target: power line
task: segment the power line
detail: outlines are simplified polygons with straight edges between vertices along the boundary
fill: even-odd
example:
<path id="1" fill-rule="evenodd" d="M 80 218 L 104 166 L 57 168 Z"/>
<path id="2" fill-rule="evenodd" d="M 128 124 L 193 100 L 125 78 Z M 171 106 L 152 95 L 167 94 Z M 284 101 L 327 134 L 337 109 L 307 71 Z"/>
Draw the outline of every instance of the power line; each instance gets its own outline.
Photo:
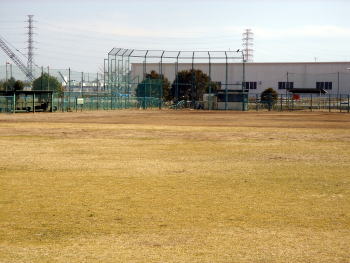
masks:
<path id="1" fill-rule="evenodd" d="M 15 20 L 0 20 L 0 23 L 23 23 L 23 21 Z"/>
<path id="2" fill-rule="evenodd" d="M 4 40 L 2 41 L 6 42 L 6 44 L 12 47 L 12 48 L 23 56 L 27 58 L 28 57 L 17 48 L 12 44 L 0 35 L 0 37 Z"/>
<path id="3" fill-rule="evenodd" d="M 221 35 L 215 36 L 211 35 L 209 36 L 207 35 L 186 37 L 186 36 L 181 37 L 181 36 L 177 37 L 169 36 L 157 36 L 153 37 L 139 36 L 130 36 L 119 34 L 121 35 L 115 34 L 108 34 L 97 31 L 91 30 L 82 30 L 88 34 L 77 33 L 77 31 L 82 32 L 81 28 L 72 29 L 72 27 L 68 28 L 71 29 L 68 31 L 63 27 L 51 24 L 51 23 L 44 22 L 44 24 L 48 25 L 54 29 L 50 28 L 49 30 L 53 30 L 66 34 L 73 35 L 69 37 L 78 38 L 82 38 L 80 37 L 99 39 L 115 41 L 116 39 L 121 37 L 124 38 L 139 38 L 156 39 L 157 41 L 160 39 L 175 41 L 182 41 L 187 40 L 191 41 L 195 40 L 202 41 L 201 39 L 226 39 L 231 40 L 233 39 L 238 40 L 238 37 L 234 37 L 229 35 Z M 104 37 L 100 35 L 111 36 L 109 37 Z"/>

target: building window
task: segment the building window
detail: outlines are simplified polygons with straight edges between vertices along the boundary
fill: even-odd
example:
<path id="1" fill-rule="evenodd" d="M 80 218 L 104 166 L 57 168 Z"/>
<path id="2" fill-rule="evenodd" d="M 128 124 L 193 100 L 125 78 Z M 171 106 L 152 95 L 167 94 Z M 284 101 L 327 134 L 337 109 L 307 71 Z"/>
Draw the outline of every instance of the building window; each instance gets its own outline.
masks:
<path id="1" fill-rule="evenodd" d="M 293 89 L 294 85 L 294 82 L 278 82 L 278 89 Z"/>
<path id="2" fill-rule="evenodd" d="M 317 89 L 332 90 L 332 82 L 316 82 L 316 87 Z"/>
<path id="3" fill-rule="evenodd" d="M 244 82 L 244 87 L 247 89 L 257 89 L 257 82 Z"/>

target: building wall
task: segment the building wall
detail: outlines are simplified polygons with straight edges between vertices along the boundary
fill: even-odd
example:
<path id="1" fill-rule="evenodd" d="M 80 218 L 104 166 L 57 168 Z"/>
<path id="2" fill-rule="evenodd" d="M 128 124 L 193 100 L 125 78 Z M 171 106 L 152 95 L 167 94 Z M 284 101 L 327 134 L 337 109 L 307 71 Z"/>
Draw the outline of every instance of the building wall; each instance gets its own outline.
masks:
<path id="1" fill-rule="evenodd" d="M 316 82 L 332 82 L 332 90 L 326 90 L 331 94 L 350 94 L 350 70 L 346 70 L 350 67 L 350 62 L 300 62 L 296 63 L 246 63 L 245 68 L 246 75 L 245 80 L 249 82 L 257 82 L 256 89 L 249 90 L 251 94 L 256 94 L 260 93 L 267 88 L 273 88 L 280 93 L 285 93 L 286 89 L 278 89 L 278 82 L 293 82 L 294 88 L 316 88 Z M 230 89 L 236 89 L 241 88 L 241 84 L 243 80 L 243 68 L 242 63 L 229 63 L 226 76 L 226 68 L 224 63 L 212 63 L 210 71 L 208 63 L 195 63 L 193 69 L 199 69 L 208 74 L 211 72 L 211 77 L 213 81 L 221 82 L 223 90 L 226 86 Z M 162 67 L 163 74 L 172 82 L 175 78 L 175 63 L 169 64 L 164 63 Z M 141 63 L 134 63 L 131 67 L 133 77 L 137 76 L 142 80 L 144 65 Z M 160 72 L 160 63 L 151 63 L 146 65 L 146 72 L 155 71 Z M 178 71 L 192 69 L 192 63 L 179 63 L 178 67 Z"/>

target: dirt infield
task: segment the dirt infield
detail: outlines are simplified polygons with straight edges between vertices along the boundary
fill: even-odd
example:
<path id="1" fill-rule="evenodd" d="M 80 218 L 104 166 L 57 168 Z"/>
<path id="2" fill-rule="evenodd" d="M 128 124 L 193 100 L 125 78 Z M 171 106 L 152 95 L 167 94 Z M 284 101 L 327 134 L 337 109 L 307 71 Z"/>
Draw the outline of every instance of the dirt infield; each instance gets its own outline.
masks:
<path id="1" fill-rule="evenodd" d="M 350 115 L 337 113 L 273 112 L 223 112 L 152 110 L 122 110 L 118 111 L 0 115 L 0 252 L 0 262 L 340 262 L 349 262 L 350 220 Z"/>

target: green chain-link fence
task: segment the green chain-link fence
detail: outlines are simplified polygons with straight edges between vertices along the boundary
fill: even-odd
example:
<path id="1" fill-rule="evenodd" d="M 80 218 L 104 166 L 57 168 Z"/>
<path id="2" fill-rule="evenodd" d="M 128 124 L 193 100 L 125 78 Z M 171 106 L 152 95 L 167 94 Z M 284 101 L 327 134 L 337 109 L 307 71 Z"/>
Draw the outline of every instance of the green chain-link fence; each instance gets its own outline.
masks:
<path id="1" fill-rule="evenodd" d="M 264 102 L 261 98 L 260 94 L 255 94 L 257 95 L 249 97 L 249 109 L 259 111 L 265 110 L 280 111 L 317 111 L 340 112 L 350 112 L 350 94 L 328 94 L 320 95 L 314 94 L 292 95 L 278 95 L 277 99 L 273 100 L 266 99 Z"/>
<path id="2" fill-rule="evenodd" d="M 139 109 L 158 108 L 163 107 L 163 102 L 157 98 L 149 97 L 118 96 L 113 96 L 105 94 L 87 95 L 89 96 L 82 97 L 78 94 L 72 94 L 70 95 L 64 94 L 64 96 L 60 96 L 54 95 L 53 102 L 53 111 L 69 112 L 70 111 L 82 111 L 105 110 L 130 109 Z"/>
<path id="3" fill-rule="evenodd" d="M 14 97 L 10 96 L 0 96 L 0 113 L 12 113 L 14 110 Z"/>

